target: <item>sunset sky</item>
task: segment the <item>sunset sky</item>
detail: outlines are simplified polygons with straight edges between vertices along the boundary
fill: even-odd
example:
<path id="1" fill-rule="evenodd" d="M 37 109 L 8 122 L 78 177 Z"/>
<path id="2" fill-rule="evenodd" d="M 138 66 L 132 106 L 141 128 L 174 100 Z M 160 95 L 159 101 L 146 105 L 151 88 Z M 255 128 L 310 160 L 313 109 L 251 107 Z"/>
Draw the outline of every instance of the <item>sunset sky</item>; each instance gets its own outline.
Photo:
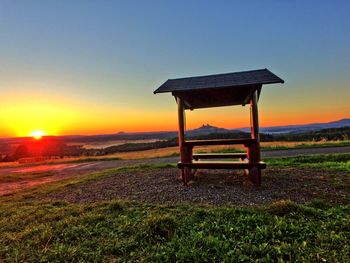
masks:
<path id="1" fill-rule="evenodd" d="M 38 130 L 52 135 L 113 133 L 121 131 L 144 131 L 175 130 L 177 126 L 176 103 L 170 94 L 153 95 L 153 91 L 169 78 L 173 78 L 267 68 L 285 80 L 285 85 L 266 85 L 263 89 L 259 105 L 261 126 L 268 126 L 332 121 L 350 116 L 350 1 L 188 1 L 38 1 L 0 0 L 0 137 L 15 136 L 27 136 Z M 248 107 L 237 106 L 193 111 L 188 113 L 187 128 L 195 128 L 205 123 L 226 128 L 244 127 L 249 124 Z"/>

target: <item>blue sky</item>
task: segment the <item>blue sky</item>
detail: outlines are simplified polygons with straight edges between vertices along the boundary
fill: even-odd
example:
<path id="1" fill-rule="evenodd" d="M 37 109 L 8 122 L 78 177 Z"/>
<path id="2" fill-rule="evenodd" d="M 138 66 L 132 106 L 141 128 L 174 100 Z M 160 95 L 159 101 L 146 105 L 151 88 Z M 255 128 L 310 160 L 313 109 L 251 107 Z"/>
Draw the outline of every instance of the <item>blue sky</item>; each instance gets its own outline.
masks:
<path id="1" fill-rule="evenodd" d="M 69 110 L 79 118 L 73 121 L 92 131 L 133 130 L 176 129 L 175 103 L 169 94 L 153 96 L 152 91 L 169 78 L 229 72 L 261 68 L 268 68 L 286 81 L 285 85 L 265 87 L 260 101 L 262 126 L 325 121 L 349 116 L 350 44 L 350 1 L 29 1 L 0 1 L 0 91 L 0 103 L 17 107 L 30 97 L 29 103 L 43 100 L 61 107 L 60 103 L 76 102 L 77 106 Z M 214 112 L 206 110 L 190 113 L 189 127 L 208 122 L 229 127 L 236 127 L 244 124 L 243 119 L 249 120 L 248 116 L 241 116 L 229 123 L 217 121 L 219 116 L 238 115 L 240 109 L 230 109 L 226 107 Z M 139 126 L 118 120 L 109 124 L 104 118 L 97 126 L 96 117 L 109 114 L 111 120 L 118 113 L 120 119 L 130 119 L 137 123 L 140 115 L 140 124 L 149 115 L 154 126 L 144 124 Z M 83 132 L 82 130 L 65 128 L 66 132 Z M 6 109 L 0 109 L 0 113 L 6 114 Z M 10 129 L 4 124 L 3 130 Z M 95 122 L 94 130 L 90 127 Z"/>

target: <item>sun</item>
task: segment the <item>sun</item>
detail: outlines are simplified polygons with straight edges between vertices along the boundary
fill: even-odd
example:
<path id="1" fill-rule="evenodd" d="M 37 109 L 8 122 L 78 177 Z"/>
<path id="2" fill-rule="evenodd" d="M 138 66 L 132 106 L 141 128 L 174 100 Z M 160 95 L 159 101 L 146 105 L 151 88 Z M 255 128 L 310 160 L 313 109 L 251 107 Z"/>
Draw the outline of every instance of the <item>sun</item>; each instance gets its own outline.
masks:
<path id="1" fill-rule="evenodd" d="M 41 139 L 45 134 L 43 131 L 39 130 L 34 130 L 36 131 L 32 131 L 30 134 L 30 136 L 37 140 Z"/>

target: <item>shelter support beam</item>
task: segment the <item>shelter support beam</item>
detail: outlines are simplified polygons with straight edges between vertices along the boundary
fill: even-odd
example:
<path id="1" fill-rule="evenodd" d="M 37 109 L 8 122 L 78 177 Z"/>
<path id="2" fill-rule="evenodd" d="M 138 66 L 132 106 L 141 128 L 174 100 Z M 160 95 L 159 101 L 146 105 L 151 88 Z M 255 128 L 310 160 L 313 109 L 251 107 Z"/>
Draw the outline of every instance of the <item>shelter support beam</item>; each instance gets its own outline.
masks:
<path id="1" fill-rule="evenodd" d="M 181 147 L 182 144 L 185 140 L 185 114 L 183 101 L 181 98 L 177 97 L 176 96 L 176 100 L 178 105 L 178 134 L 179 146 Z"/>
<path id="2" fill-rule="evenodd" d="M 186 163 L 191 163 L 192 161 L 192 152 L 193 146 L 191 146 L 185 145 L 185 116 L 184 103 L 182 99 L 176 96 L 176 100 L 178 105 L 178 137 L 180 152 L 180 161 Z M 191 179 L 191 168 L 185 167 L 181 169 L 181 176 L 183 181 L 186 186 L 187 182 Z"/>
<path id="3" fill-rule="evenodd" d="M 253 163 L 257 163 L 261 161 L 260 146 L 259 126 L 258 115 L 258 90 L 255 90 L 251 97 L 250 102 L 250 112 L 251 134 L 251 138 L 256 140 L 256 143 L 250 146 L 247 153 L 249 162 Z M 249 172 L 248 177 L 251 182 L 258 185 L 261 185 L 261 169 L 258 167 L 254 167 L 249 170 Z"/>
<path id="4" fill-rule="evenodd" d="M 259 129 L 258 110 L 257 100 L 258 96 L 258 91 L 256 90 L 252 95 L 252 97 L 250 101 L 250 105 L 251 121 L 251 138 L 257 140 L 257 144 L 258 143 L 260 142 Z"/>

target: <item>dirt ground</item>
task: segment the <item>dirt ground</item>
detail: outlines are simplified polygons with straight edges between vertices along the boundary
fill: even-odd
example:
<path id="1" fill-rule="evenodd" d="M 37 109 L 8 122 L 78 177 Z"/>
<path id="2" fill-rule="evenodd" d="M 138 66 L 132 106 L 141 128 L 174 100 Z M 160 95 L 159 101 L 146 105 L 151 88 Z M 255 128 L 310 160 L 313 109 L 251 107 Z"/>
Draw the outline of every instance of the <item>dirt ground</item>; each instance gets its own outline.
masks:
<path id="1" fill-rule="evenodd" d="M 187 188 L 183 186 L 179 177 L 178 168 L 164 168 L 164 169 L 124 173 L 119 173 L 80 185 L 71 187 L 63 192 L 51 194 L 45 198 L 54 199 L 62 199 L 69 202 L 82 203 L 87 203 L 115 199 L 146 202 L 159 204 L 192 203 L 219 205 L 257 205 L 270 203 L 275 200 L 288 199 L 302 204 L 313 199 L 323 199 L 329 202 L 346 202 L 350 200 L 349 184 L 349 173 L 310 169 L 268 169 L 264 172 L 262 186 L 258 187 L 248 186 L 244 184 L 245 177 L 241 171 L 205 170 L 197 173 L 196 178 Z M 336 172 L 337 181 L 333 180 Z"/>
<path id="2" fill-rule="evenodd" d="M 49 175 L 34 179 L 24 179 L 12 182 L 4 182 L 0 183 L 0 196 L 3 195 L 8 194 L 39 185 L 62 180 L 86 174 L 101 171 L 106 169 L 113 168 L 132 166 L 143 164 L 162 163 L 166 163 L 177 162 L 172 158 L 158 158 L 156 159 L 121 160 L 88 162 L 72 164 L 56 164 L 34 165 L 26 167 L 13 167 L 0 169 L 0 177 L 10 174 L 15 174 L 22 175 L 22 178 L 25 178 L 25 174 L 36 173 L 36 174 L 43 173 L 49 173 Z"/>

